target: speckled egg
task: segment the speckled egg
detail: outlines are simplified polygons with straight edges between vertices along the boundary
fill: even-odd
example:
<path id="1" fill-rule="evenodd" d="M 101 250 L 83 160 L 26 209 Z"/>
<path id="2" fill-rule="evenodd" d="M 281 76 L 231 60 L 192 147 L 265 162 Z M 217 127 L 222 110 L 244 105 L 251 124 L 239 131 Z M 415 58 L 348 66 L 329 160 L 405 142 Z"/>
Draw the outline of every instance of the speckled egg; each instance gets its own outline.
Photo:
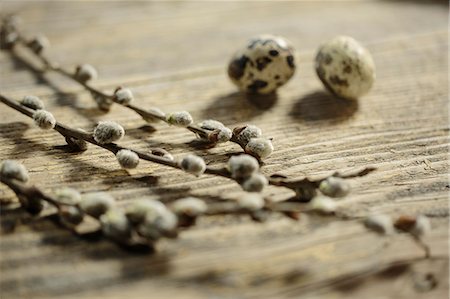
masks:
<path id="1" fill-rule="evenodd" d="M 315 65 L 316 71 L 320 79 L 329 91 L 340 97 L 350 99 L 356 99 L 367 93 L 371 88 L 375 79 L 375 65 L 370 53 L 353 38 L 345 36 L 339 36 L 332 39 L 320 47 L 315 59 Z"/>
<path id="2" fill-rule="evenodd" d="M 273 92 L 286 83 L 293 75 L 295 71 L 295 60 L 294 49 L 288 41 L 282 37 L 270 35 L 263 35 L 250 39 L 245 47 L 237 52 L 232 58 L 228 66 L 228 74 L 233 83 L 241 90 L 246 92 L 262 94 L 268 94 Z"/>

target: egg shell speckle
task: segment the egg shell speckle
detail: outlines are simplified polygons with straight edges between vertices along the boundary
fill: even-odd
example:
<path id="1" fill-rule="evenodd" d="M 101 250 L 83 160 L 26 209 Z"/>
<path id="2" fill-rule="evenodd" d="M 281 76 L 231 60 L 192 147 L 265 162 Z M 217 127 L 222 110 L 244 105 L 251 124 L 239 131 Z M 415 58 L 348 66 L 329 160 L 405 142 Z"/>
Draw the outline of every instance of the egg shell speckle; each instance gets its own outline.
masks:
<path id="1" fill-rule="evenodd" d="M 295 53 L 294 49 L 288 41 L 282 37 L 270 35 L 261 35 L 251 39 L 245 47 L 234 54 L 228 66 L 228 74 L 232 82 L 241 90 L 246 92 L 262 94 L 268 94 L 273 92 L 283 85 L 294 75 L 296 67 L 295 64 Z"/>
<path id="2" fill-rule="evenodd" d="M 353 38 L 346 36 L 338 36 L 325 43 L 320 47 L 315 59 L 315 65 L 316 71 L 320 79 L 328 90 L 337 96 L 348 99 L 356 99 L 366 94 L 371 88 L 375 80 L 375 65 L 371 55 L 368 50 L 363 47 Z"/>

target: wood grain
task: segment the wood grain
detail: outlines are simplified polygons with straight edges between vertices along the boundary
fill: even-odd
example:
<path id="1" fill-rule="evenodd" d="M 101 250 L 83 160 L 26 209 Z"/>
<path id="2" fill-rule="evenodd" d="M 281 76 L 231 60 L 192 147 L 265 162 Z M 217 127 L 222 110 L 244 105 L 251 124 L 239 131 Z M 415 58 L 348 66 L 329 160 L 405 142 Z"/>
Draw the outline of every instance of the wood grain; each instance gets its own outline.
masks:
<path id="1" fill-rule="evenodd" d="M 371 165 L 379 169 L 369 176 L 352 180 L 352 193 L 339 203 L 348 211 L 361 216 L 374 209 L 393 215 L 423 213 L 431 217 L 433 232 L 426 238 L 434 259 L 422 260 L 423 252 L 405 235 L 383 238 L 367 232 L 358 221 L 337 221 L 331 218 L 305 216 L 296 222 L 274 215 L 267 223 L 257 224 L 244 217 L 214 217 L 202 219 L 197 227 L 183 233 L 179 239 L 160 242 L 154 255 L 138 255 L 123 251 L 110 242 L 82 240 L 61 229 L 48 219 L 34 219 L 22 213 L 2 207 L 0 254 L 0 298 L 349 298 L 448 298 L 448 172 L 449 123 L 448 118 L 448 3 L 443 1 L 188 2 L 3 2 L 1 10 L 19 12 L 29 33 L 44 32 L 52 41 L 49 56 L 69 67 L 81 62 L 93 63 L 101 74 L 95 85 L 109 91 L 122 84 L 134 89 L 137 103 L 144 107 L 157 106 L 166 111 L 190 110 L 195 119 L 216 118 L 231 127 L 247 123 L 260 126 L 266 136 L 274 138 L 275 151 L 261 170 L 266 174 L 280 173 L 294 178 Z M 134 171 L 123 171 L 109 152 L 93 147 L 83 154 L 67 153 L 59 147 L 65 141 L 55 132 L 40 131 L 26 118 L 1 105 L 0 110 L 0 159 L 18 159 L 30 170 L 31 181 L 52 192 L 63 184 L 86 192 L 107 190 L 122 203 L 144 196 L 170 201 L 188 194 L 205 197 L 223 194 L 232 199 L 242 194 L 239 187 L 227 180 L 208 176 L 195 178 L 166 167 L 143 163 Z M 40 96 L 58 121 L 89 130 L 98 120 L 116 120 L 125 127 L 127 134 L 121 144 L 142 150 L 157 146 L 170 150 L 177 158 L 190 151 L 200 155 L 211 165 L 223 165 L 230 155 L 241 150 L 230 143 L 206 150 L 196 148 L 192 142 L 194 136 L 184 130 L 160 124 L 149 127 L 136 115 L 117 105 L 107 114 L 97 111 L 88 93 L 75 84 L 55 74 L 42 74 L 33 70 L 41 66 L 22 50 L 15 55 L 0 51 L 0 91 L 17 99 L 29 93 Z M 289 38 L 298 50 L 299 71 L 274 102 L 256 103 L 237 92 L 226 77 L 225 69 L 228 58 L 248 37 L 264 32 L 278 33 Z M 377 81 L 371 93 L 357 102 L 340 101 L 327 94 L 313 71 L 313 58 L 318 44 L 337 34 L 348 34 L 363 42 L 372 53 L 377 67 Z M 289 190 L 271 187 L 264 194 L 280 200 L 291 195 Z M 15 201 L 13 193 L 0 185 L 0 199 L 4 202 Z M 437 278 L 437 286 L 428 292 L 424 286 L 428 272 Z"/>

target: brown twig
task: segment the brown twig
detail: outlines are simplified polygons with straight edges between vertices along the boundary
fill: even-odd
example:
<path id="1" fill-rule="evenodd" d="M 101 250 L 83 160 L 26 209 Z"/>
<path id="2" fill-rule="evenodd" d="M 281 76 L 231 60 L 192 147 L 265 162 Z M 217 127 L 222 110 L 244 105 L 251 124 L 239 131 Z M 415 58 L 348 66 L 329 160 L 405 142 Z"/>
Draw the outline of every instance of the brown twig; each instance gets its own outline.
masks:
<path id="1" fill-rule="evenodd" d="M 281 186 L 292 190 L 296 192 L 296 196 L 293 200 L 301 200 L 308 201 L 316 195 L 318 187 L 320 186 L 320 183 L 330 177 L 336 177 L 344 179 L 360 177 L 364 176 L 376 170 L 376 168 L 372 166 L 368 166 L 361 169 L 350 171 L 345 173 L 337 172 L 319 178 L 313 179 L 305 177 L 298 179 L 288 179 L 286 176 L 278 174 L 271 175 L 269 179 L 269 184 L 276 186 Z"/>

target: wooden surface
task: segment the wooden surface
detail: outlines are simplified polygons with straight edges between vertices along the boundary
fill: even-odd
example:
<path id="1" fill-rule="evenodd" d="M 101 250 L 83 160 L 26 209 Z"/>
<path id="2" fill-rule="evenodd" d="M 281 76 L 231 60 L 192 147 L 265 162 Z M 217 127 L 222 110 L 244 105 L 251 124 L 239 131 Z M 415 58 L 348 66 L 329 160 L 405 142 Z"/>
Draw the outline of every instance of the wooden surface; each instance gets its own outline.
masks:
<path id="1" fill-rule="evenodd" d="M 244 217 L 215 217 L 201 220 L 197 227 L 182 234 L 178 240 L 160 242 L 155 255 L 138 255 L 123 251 L 107 241 L 93 242 L 81 240 L 44 219 L 34 219 L 3 209 L 0 249 L 0 298 L 387 298 L 448 298 L 448 158 L 449 132 L 448 113 L 447 22 L 448 6 L 445 1 L 401 1 L 195 2 L 35 2 L 2 1 L 1 12 L 19 12 L 29 33 L 44 32 L 51 41 L 50 56 L 67 66 L 85 62 L 96 65 L 101 76 L 94 84 L 108 91 L 121 84 L 134 89 L 137 103 L 145 107 L 158 106 L 166 111 L 189 110 L 196 119 L 215 118 L 232 127 L 249 122 L 260 126 L 266 136 L 274 138 L 275 151 L 262 170 L 265 174 L 281 173 L 293 178 L 370 165 L 378 166 L 378 171 L 366 177 L 352 180 L 352 193 L 340 202 L 342 207 L 360 216 L 372 209 L 393 215 L 422 213 L 430 216 L 433 231 L 425 240 L 430 245 L 434 260 L 422 260 L 423 252 L 405 235 L 385 238 L 369 233 L 356 221 L 337 221 L 331 218 L 303 216 L 298 223 L 275 215 L 267 223 L 257 224 Z M 18 159 L 29 168 L 32 182 L 50 191 L 63 185 L 76 188 L 84 192 L 106 190 L 125 203 L 139 197 L 151 196 L 166 202 L 185 195 L 209 196 L 224 195 L 232 199 L 242 194 L 239 187 L 227 180 L 208 176 L 197 178 L 160 166 L 144 163 L 130 173 L 120 169 L 113 155 L 94 146 L 82 154 L 66 153 L 59 146 L 65 142 L 55 131 L 44 132 L 36 128 L 29 119 L 0 105 L 0 159 Z M 34 62 L 24 52 L 16 56 L 0 52 L 0 92 L 17 99 L 29 94 L 39 95 L 59 121 L 88 130 L 99 120 L 116 120 L 125 127 L 127 134 L 122 144 L 138 149 L 160 146 L 179 156 L 189 151 L 202 155 L 209 165 L 222 165 L 230 154 L 241 150 L 230 143 L 206 151 L 192 147 L 193 135 L 186 131 L 160 124 L 148 128 L 136 114 L 116 105 L 108 115 L 97 111 L 88 93 L 75 84 L 55 74 L 32 73 L 26 61 Z M 225 75 L 226 64 L 231 54 L 251 36 L 265 32 L 283 35 L 292 41 L 298 51 L 298 71 L 289 84 L 280 91 L 277 101 L 262 110 L 237 92 Z M 313 70 L 314 52 L 321 42 L 337 34 L 351 35 L 365 44 L 373 55 L 377 68 L 377 81 L 369 95 L 353 103 L 337 100 L 325 93 Z M 279 199 L 292 195 L 289 190 L 269 187 L 264 194 Z M 420 291 L 427 273 L 434 275 L 439 283 L 430 291 Z M 4 203 L 15 199 L 10 191 L 0 185 L 0 197 Z M 12 231 L 14 219 L 21 219 Z"/>

